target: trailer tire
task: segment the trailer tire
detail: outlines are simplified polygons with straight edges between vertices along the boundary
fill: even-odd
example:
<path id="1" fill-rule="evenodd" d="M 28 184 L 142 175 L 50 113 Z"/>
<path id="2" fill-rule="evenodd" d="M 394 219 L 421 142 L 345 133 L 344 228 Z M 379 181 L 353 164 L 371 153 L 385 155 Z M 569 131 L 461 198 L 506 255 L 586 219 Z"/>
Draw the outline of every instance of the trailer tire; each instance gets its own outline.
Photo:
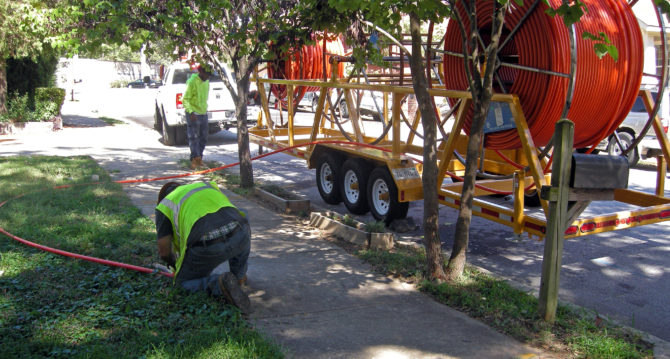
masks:
<path id="1" fill-rule="evenodd" d="M 364 214 L 368 212 L 369 208 L 366 194 L 368 179 L 370 174 L 369 165 L 366 161 L 360 158 L 349 158 L 343 163 L 341 174 L 340 187 L 342 200 L 349 211 L 354 214 Z"/>
<path id="2" fill-rule="evenodd" d="M 370 207 L 370 211 L 374 218 L 379 221 L 383 221 L 387 225 L 395 219 L 406 218 L 409 206 L 409 202 L 398 202 L 398 189 L 389 171 L 386 167 L 377 167 L 371 172 L 367 187 L 367 193 L 368 203 Z"/>
<path id="3" fill-rule="evenodd" d="M 342 202 L 339 185 L 339 175 L 342 164 L 340 156 L 330 153 L 325 153 L 318 158 L 316 168 L 316 181 L 318 190 L 320 195 L 325 202 L 329 204 L 338 204 Z"/>

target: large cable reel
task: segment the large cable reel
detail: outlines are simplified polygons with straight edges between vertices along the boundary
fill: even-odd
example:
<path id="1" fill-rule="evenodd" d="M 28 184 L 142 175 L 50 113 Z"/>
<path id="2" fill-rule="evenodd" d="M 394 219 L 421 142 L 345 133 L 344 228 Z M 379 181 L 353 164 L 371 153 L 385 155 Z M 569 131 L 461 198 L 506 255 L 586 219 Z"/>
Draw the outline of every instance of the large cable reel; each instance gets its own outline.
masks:
<path id="1" fill-rule="evenodd" d="M 494 75 L 496 92 L 513 93 L 519 96 L 535 145 L 544 146 L 550 144 L 554 125 L 564 114 L 564 109 L 568 107 L 567 117 L 575 123 L 575 147 L 594 146 L 618 127 L 632 106 L 638 93 L 642 74 L 642 43 L 640 31 L 637 21 L 628 4 L 620 0 L 586 0 L 586 5 L 590 9 L 575 26 L 574 32 L 579 35 L 586 31 L 595 34 L 604 31 L 619 51 L 619 61 L 615 61 L 610 57 L 599 59 L 593 49 L 593 43 L 578 36 L 575 40 L 576 71 L 571 71 L 571 35 L 560 17 L 552 17 L 544 13 L 547 7 L 542 1 L 526 2 L 522 5 L 512 4 L 506 16 L 499 56 L 499 64 Z M 447 88 L 464 90 L 468 88 L 463 71 L 463 59 L 459 57 L 462 46 L 460 31 L 454 21 L 449 23 L 444 43 L 444 62 L 445 84 Z M 486 147 L 492 149 L 513 149 L 522 146 L 515 129 L 486 135 Z M 486 1 L 477 1 L 477 14 L 478 36 L 481 45 L 486 46 L 494 3 Z M 569 94 L 570 80 L 574 77 L 575 84 L 571 105 Z M 457 6 L 457 11 L 461 12 L 468 28 L 469 24 L 463 8 Z M 469 131 L 472 114 L 466 119 L 465 132 Z M 559 0 L 549 1 L 554 8 L 560 5 Z"/>

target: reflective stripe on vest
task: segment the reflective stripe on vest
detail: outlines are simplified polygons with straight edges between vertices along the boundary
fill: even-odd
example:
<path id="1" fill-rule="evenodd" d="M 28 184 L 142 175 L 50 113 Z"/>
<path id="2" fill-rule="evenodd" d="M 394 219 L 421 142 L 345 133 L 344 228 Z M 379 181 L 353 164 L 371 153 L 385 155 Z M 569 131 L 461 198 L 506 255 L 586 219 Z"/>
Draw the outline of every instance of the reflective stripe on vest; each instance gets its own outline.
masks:
<path id="1" fill-rule="evenodd" d="M 212 189 L 209 184 L 205 184 L 205 186 L 199 187 L 192 189 L 183 196 L 180 200 L 178 204 L 176 204 L 172 201 L 166 197 L 160 203 L 171 209 L 172 213 L 172 222 L 176 232 L 177 238 L 178 236 L 180 240 L 181 233 L 179 227 L 179 216 L 180 210 L 184 202 L 193 195 L 198 192 L 208 189 Z"/>

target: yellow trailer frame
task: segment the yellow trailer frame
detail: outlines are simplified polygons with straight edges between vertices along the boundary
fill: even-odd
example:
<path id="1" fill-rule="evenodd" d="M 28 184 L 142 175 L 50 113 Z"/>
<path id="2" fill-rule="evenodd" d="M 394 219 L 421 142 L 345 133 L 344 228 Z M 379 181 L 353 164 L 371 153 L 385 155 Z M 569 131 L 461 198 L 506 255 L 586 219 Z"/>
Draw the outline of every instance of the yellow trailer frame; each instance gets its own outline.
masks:
<path id="1" fill-rule="evenodd" d="M 262 108 L 257 125 L 249 129 L 250 142 L 276 150 L 289 148 L 286 153 L 306 160 L 309 168 L 314 168 L 314 159 L 325 152 L 334 151 L 349 157 L 362 158 L 378 166 L 387 166 L 398 189 L 398 202 L 405 202 L 423 199 L 421 175 L 423 165 L 415 159 L 422 156 L 422 147 L 415 144 L 416 132 L 421 121 L 419 110 L 411 121 L 404 121 L 411 130 L 407 138 L 401 138 L 401 102 L 404 96 L 413 94 L 412 87 L 383 84 L 365 84 L 348 80 L 344 82 L 333 77 L 329 81 L 264 79 L 256 76 Z M 522 168 L 511 165 L 496 152 L 484 149 L 481 166 L 490 173 L 513 174 L 510 179 L 478 181 L 472 210 L 474 215 L 511 227 L 516 235 L 526 233 L 531 237 L 542 239 L 546 233 L 548 204 L 545 199 L 540 200 L 544 215 L 528 214 L 524 207 L 524 189 L 533 185 L 539 191 L 550 183 L 551 175 L 544 172 L 547 162 L 540 160 L 517 96 L 510 94 L 494 94 L 491 101 L 509 105 L 522 145 L 521 149 L 500 151 L 502 155 L 517 162 Z M 654 194 L 625 189 L 572 192 L 570 200 L 576 202 L 572 207 L 565 237 L 574 237 L 628 228 L 670 220 L 670 199 L 664 197 L 663 189 L 667 163 L 665 159 L 670 158 L 670 146 L 657 117 L 653 124 L 662 149 L 658 162 L 657 188 Z M 461 103 L 455 116 L 454 125 L 438 147 L 438 196 L 440 204 L 459 209 L 462 183 L 445 183 L 448 173 L 455 174 L 463 171 L 463 166 L 454 156 L 454 151 L 465 153 L 468 138 L 462 132 L 466 109 L 470 106 L 472 100 L 470 92 L 434 88 L 427 91 L 435 98 L 461 99 Z M 351 93 L 358 90 L 383 92 L 384 103 L 382 117 L 385 124 L 392 126 L 383 136 L 377 137 L 365 133 Z M 294 123 L 296 106 L 292 95 L 297 86 L 319 87 L 319 100 L 311 126 L 299 126 Z M 272 120 L 264 84 L 285 85 L 288 91 L 287 124 L 277 124 Z M 341 91 L 348 106 L 352 132 L 343 133 L 333 121 L 327 120 L 325 114 L 335 118 L 336 114 L 328 100 L 330 91 Z M 579 218 L 580 213 L 594 200 L 612 200 L 640 207 L 633 210 Z M 504 190 L 513 196 L 513 207 L 503 206 L 480 198 Z M 644 101 L 650 109 L 653 101 L 647 93 Z M 375 141 L 379 142 L 372 146 L 361 146 Z"/>

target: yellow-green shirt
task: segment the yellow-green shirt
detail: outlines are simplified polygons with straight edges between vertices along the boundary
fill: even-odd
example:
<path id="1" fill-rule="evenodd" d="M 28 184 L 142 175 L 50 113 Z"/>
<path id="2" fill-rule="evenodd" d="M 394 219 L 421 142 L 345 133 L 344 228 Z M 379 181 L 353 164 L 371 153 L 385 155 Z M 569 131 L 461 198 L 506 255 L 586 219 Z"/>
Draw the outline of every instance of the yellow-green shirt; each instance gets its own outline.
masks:
<path id="1" fill-rule="evenodd" d="M 197 73 L 191 76 L 187 81 L 187 87 L 182 99 L 183 106 L 187 112 L 203 115 L 207 113 L 207 104 L 209 92 L 209 80 L 205 81 L 202 81 Z"/>

